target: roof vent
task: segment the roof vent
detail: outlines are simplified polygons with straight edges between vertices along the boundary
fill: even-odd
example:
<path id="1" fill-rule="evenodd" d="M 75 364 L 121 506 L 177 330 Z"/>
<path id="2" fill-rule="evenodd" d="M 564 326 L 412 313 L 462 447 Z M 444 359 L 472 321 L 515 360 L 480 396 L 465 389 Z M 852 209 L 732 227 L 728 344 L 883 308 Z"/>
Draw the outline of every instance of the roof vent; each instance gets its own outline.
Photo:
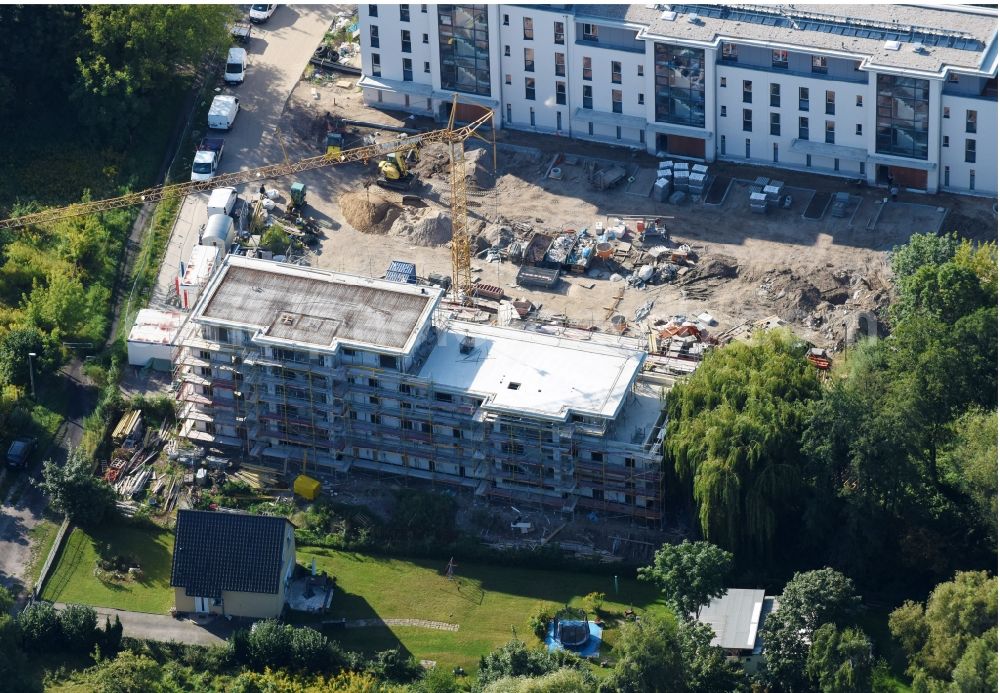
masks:
<path id="1" fill-rule="evenodd" d="M 884 43 L 885 49 L 892 51 L 896 51 L 900 50 L 901 45 L 900 41 L 893 40 L 889 40 Z"/>
<path id="2" fill-rule="evenodd" d="M 687 16 L 688 23 L 696 25 L 701 25 L 703 22 L 697 13 L 689 13 Z"/>
<path id="3" fill-rule="evenodd" d="M 475 347 L 475 339 L 470 335 L 466 335 L 463 339 L 459 346 L 459 350 L 461 354 L 466 355 L 470 354 L 474 351 Z"/>
<path id="4" fill-rule="evenodd" d="M 926 54 L 927 51 L 922 43 L 915 43 L 912 48 L 913 52 L 919 54 Z"/>
<path id="5" fill-rule="evenodd" d="M 660 19 L 667 21 L 673 21 L 676 19 L 677 13 L 673 11 L 665 11 L 660 14 Z"/>

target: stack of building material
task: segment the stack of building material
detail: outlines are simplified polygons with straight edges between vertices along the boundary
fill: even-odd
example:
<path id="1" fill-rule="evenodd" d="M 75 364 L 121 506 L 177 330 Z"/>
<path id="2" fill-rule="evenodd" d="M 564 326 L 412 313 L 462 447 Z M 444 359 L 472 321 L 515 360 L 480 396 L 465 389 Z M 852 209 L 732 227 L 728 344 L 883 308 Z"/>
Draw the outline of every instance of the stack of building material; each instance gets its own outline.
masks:
<path id="1" fill-rule="evenodd" d="M 685 168 L 675 168 L 673 178 L 673 186 L 675 191 L 687 193 L 689 190 L 690 173 L 687 169 L 685 164 Z"/>
<path id="2" fill-rule="evenodd" d="M 767 210 L 767 195 L 763 192 L 752 192 L 750 195 L 750 206 L 751 212 L 759 214 L 765 214 Z"/>
<path id="3" fill-rule="evenodd" d="M 695 164 L 691 166 L 691 172 L 694 173 L 702 174 L 707 176 L 709 170 L 707 165 L 703 164 Z"/>
<path id="4" fill-rule="evenodd" d="M 659 202 L 666 202 L 673 188 L 672 171 L 665 171 L 660 173 L 663 177 L 658 178 L 654 184 L 654 199 Z"/>
<path id="5" fill-rule="evenodd" d="M 782 181 L 772 180 L 769 184 L 763 187 L 762 191 L 766 196 L 768 205 L 777 206 L 782 195 L 784 184 Z"/>
<path id="6" fill-rule="evenodd" d="M 695 198 L 700 198 L 704 192 L 705 188 L 706 176 L 704 173 L 692 172 L 689 177 L 688 192 Z"/>

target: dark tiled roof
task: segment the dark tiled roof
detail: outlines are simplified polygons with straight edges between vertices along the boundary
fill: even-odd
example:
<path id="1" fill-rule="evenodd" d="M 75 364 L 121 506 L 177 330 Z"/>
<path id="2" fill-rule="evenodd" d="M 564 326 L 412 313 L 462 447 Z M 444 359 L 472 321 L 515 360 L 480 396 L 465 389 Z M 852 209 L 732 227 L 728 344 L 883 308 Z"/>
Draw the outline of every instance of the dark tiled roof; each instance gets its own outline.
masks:
<path id="1" fill-rule="evenodd" d="M 181 510 L 178 515 L 175 537 L 171 578 L 171 587 L 184 587 L 188 596 L 220 598 L 222 591 L 230 591 L 275 594 L 279 591 L 283 544 L 287 519 L 278 517 L 218 512 Z"/>

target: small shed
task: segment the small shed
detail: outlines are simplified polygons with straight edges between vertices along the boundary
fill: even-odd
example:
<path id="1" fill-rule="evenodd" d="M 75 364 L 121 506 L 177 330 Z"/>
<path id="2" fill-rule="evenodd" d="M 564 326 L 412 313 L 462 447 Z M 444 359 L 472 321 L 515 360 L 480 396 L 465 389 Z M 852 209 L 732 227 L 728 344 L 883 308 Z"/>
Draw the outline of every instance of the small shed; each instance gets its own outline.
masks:
<path id="1" fill-rule="evenodd" d="M 316 499 L 320 493 L 321 489 L 321 482 L 304 474 L 300 474 L 293 482 L 293 489 L 296 494 L 307 500 L 311 501 Z"/>

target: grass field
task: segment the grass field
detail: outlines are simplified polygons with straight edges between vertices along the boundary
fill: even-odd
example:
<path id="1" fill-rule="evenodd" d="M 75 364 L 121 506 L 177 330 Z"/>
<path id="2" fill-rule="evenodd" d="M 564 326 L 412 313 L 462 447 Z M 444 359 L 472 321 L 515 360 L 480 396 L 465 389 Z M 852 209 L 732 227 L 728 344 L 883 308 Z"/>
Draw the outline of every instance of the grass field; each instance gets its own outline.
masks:
<path id="1" fill-rule="evenodd" d="M 27 568 L 25 576 L 25 584 L 28 589 L 32 588 L 37 580 L 42 567 L 54 543 L 61 521 L 53 512 L 50 517 L 48 515 L 29 531 L 29 535 L 32 548 L 31 561 Z"/>
<path id="2" fill-rule="evenodd" d="M 444 578 L 442 561 L 410 561 L 319 549 L 305 549 L 298 552 L 299 562 L 308 566 L 315 557 L 317 566 L 336 578 L 337 586 L 329 616 L 348 619 L 389 618 L 415 618 L 459 624 L 458 632 L 443 631 L 411 627 L 367 628 L 329 631 L 347 649 L 371 651 L 401 646 L 418 659 L 431 659 L 449 667 L 460 666 L 473 672 L 480 656 L 510 639 L 514 628 L 519 638 L 529 642 L 535 641 L 526 621 L 541 603 L 555 609 L 567 603 L 580 607 L 582 596 L 595 591 L 606 593 L 605 612 L 622 612 L 631 605 L 637 611 L 663 608 L 655 587 L 620 576 L 617 596 L 611 576 L 490 566 L 459 561 L 455 581 Z"/>
<path id="3" fill-rule="evenodd" d="M 85 604 L 152 613 L 166 613 L 172 605 L 172 593 L 169 583 L 174 537 L 170 531 L 144 527 L 113 525 L 88 533 L 78 528 L 74 529 L 61 552 L 57 565 L 43 592 L 42 598 L 46 600 Z M 108 546 L 113 554 L 135 556 L 144 571 L 141 580 L 130 579 L 122 582 L 101 579 L 94 574 L 98 551 Z"/>

